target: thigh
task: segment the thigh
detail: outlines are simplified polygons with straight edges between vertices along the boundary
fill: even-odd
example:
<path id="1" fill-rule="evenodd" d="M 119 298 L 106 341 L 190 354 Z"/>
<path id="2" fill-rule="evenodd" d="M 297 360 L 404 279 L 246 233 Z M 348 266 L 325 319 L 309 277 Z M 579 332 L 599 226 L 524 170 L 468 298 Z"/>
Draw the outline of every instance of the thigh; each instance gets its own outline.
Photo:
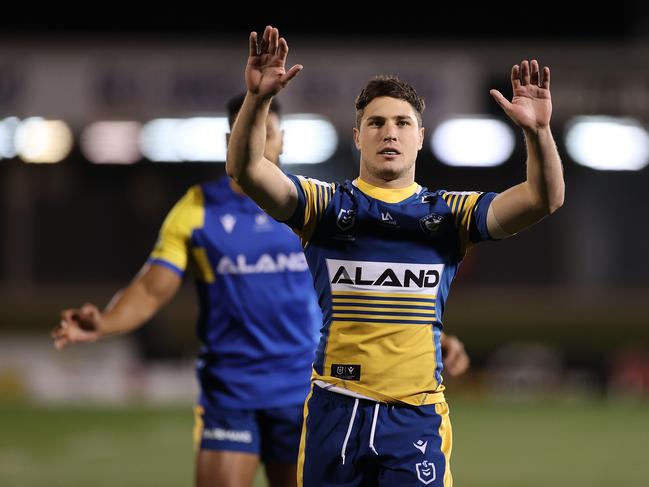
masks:
<path id="1" fill-rule="evenodd" d="M 259 463 L 259 457 L 255 454 L 240 452 L 201 450 L 197 452 L 196 463 L 196 487 L 250 487 L 252 486 Z"/>
<path id="2" fill-rule="evenodd" d="M 452 442 L 452 434 L 447 403 L 441 403 L 432 405 L 416 407 L 406 406 L 389 406 L 377 431 L 376 446 L 382 457 L 379 485 L 383 487 L 400 486 L 413 486 L 448 487 L 452 486 L 452 478 L 450 468 L 450 461 Z"/>

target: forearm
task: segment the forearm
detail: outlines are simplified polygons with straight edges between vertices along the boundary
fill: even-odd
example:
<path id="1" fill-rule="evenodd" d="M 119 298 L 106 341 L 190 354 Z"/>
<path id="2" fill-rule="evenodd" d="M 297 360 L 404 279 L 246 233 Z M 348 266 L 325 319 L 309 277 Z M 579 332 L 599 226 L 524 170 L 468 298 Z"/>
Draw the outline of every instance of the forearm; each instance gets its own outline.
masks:
<path id="1" fill-rule="evenodd" d="M 254 172 L 254 166 L 263 163 L 266 135 L 266 120 L 271 102 L 270 98 L 264 99 L 248 92 L 232 129 L 227 150 L 226 169 L 227 174 L 245 187 L 246 183 Z"/>
<path id="2" fill-rule="evenodd" d="M 536 131 L 526 130 L 525 135 L 528 156 L 527 161 L 527 186 L 532 206 L 542 214 L 549 215 L 562 206 L 564 198 L 565 185 L 563 177 L 563 170 L 559 154 L 549 126 Z"/>
<path id="3" fill-rule="evenodd" d="M 115 294 L 103 312 L 98 331 L 101 337 L 116 335 L 130 332 L 138 328 L 148 321 L 155 314 L 162 304 L 159 298 L 149 291 L 145 282 L 136 279 L 131 285 Z"/>

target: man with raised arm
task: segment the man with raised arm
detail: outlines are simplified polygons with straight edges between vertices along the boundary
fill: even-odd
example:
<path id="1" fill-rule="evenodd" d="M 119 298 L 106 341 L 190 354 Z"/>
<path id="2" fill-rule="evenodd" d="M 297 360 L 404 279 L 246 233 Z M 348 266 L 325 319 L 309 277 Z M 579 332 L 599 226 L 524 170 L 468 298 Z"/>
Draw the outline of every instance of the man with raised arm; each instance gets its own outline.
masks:
<path id="1" fill-rule="evenodd" d="M 523 129 L 527 146 L 527 180 L 499 194 L 489 192 L 429 190 L 414 182 L 416 157 L 424 142 L 422 119 L 424 102 L 410 85 L 392 76 L 379 76 L 369 81 L 356 100 L 356 125 L 353 130 L 354 143 L 360 152 L 360 176 L 352 181 L 331 183 L 285 174 L 264 157 L 265 120 L 271 101 L 302 69 L 301 64 L 286 69 L 288 46 L 275 27 L 267 26 L 261 39 L 251 32 L 245 77 L 247 94 L 230 138 L 226 171 L 270 215 L 292 227 L 302 240 L 323 315 L 320 342 L 314 360 L 311 392 L 304 406 L 305 419 L 298 463 L 298 485 L 317 487 L 325 485 L 452 486 L 449 462 L 451 451 L 451 426 L 443 391 L 441 349 L 442 316 L 450 285 L 468 248 L 481 241 L 505 238 L 527 228 L 558 209 L 564 201 L 564 183 L 560 158 L 550 130 L 551 105 L 549 68 L 540 69 L 536 59 L 513 66 L 511 74 L 513 97 L 511 102 L 495 89 L 490 93 L 511 119 Z"/>

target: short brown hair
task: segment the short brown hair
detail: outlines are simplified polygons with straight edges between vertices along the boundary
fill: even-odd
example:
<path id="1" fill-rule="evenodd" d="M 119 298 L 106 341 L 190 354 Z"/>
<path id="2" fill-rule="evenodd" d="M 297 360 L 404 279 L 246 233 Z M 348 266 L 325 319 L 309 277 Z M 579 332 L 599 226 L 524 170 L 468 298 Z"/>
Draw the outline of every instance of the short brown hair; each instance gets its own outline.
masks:
<path id="1" fill-rule="evenodd" d="M 392 75 L 379 75 L 369 81 L 355 100 L 356 116 L 356 125 L 359 129 L 364 110 L 367 105 L 375 98 L 385 96 L 403 100 L 409 103 L 415 110 L 418 122 L 420 127 L 422 126 L 422 114 L 425 108 L 425 103 L 423 98 L 417 94 L 416 90 L 409 84 Z"/>

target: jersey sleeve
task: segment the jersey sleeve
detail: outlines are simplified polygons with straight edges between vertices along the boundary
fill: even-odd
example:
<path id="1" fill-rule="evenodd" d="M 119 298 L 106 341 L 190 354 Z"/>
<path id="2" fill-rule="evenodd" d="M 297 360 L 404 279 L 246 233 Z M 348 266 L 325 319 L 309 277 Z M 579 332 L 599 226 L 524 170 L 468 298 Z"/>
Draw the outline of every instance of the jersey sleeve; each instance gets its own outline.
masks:
<path id="1" fill-rule="evenodd" d="M 183 276 L 188 266 L 191 236 L 194 229 L 202 227 L 204 219 L 204 201 L 203 194 L 199 186 L 193 186 L 185 194 L 174 206 L 165 219 L 153 250 L 147 262 L 165 266 Z"/>
<path id="2" fill-rule="evenodd" d="M 323 182 L 315 179 L 287 174 L 296 187 L 298 195 L 298 202 L 294 213 L 285 223 L 291 227 L 300 238 L 304 248 L 307 245 L 332 198 L 337 186 L 333 183 Z"/>
<path id="3" fill-rule="evenodd" d="M 454 219 L 459 236 L 460 244 L 460 254 L 464 255 L 471 245 L 487 240 L 493 240 L 488 232 L 487 225 L 487 215 L 490 204 L 497 194 L 493 192 L 448 192 L 444 191 L 441 195 L 448 206 Z"/>

